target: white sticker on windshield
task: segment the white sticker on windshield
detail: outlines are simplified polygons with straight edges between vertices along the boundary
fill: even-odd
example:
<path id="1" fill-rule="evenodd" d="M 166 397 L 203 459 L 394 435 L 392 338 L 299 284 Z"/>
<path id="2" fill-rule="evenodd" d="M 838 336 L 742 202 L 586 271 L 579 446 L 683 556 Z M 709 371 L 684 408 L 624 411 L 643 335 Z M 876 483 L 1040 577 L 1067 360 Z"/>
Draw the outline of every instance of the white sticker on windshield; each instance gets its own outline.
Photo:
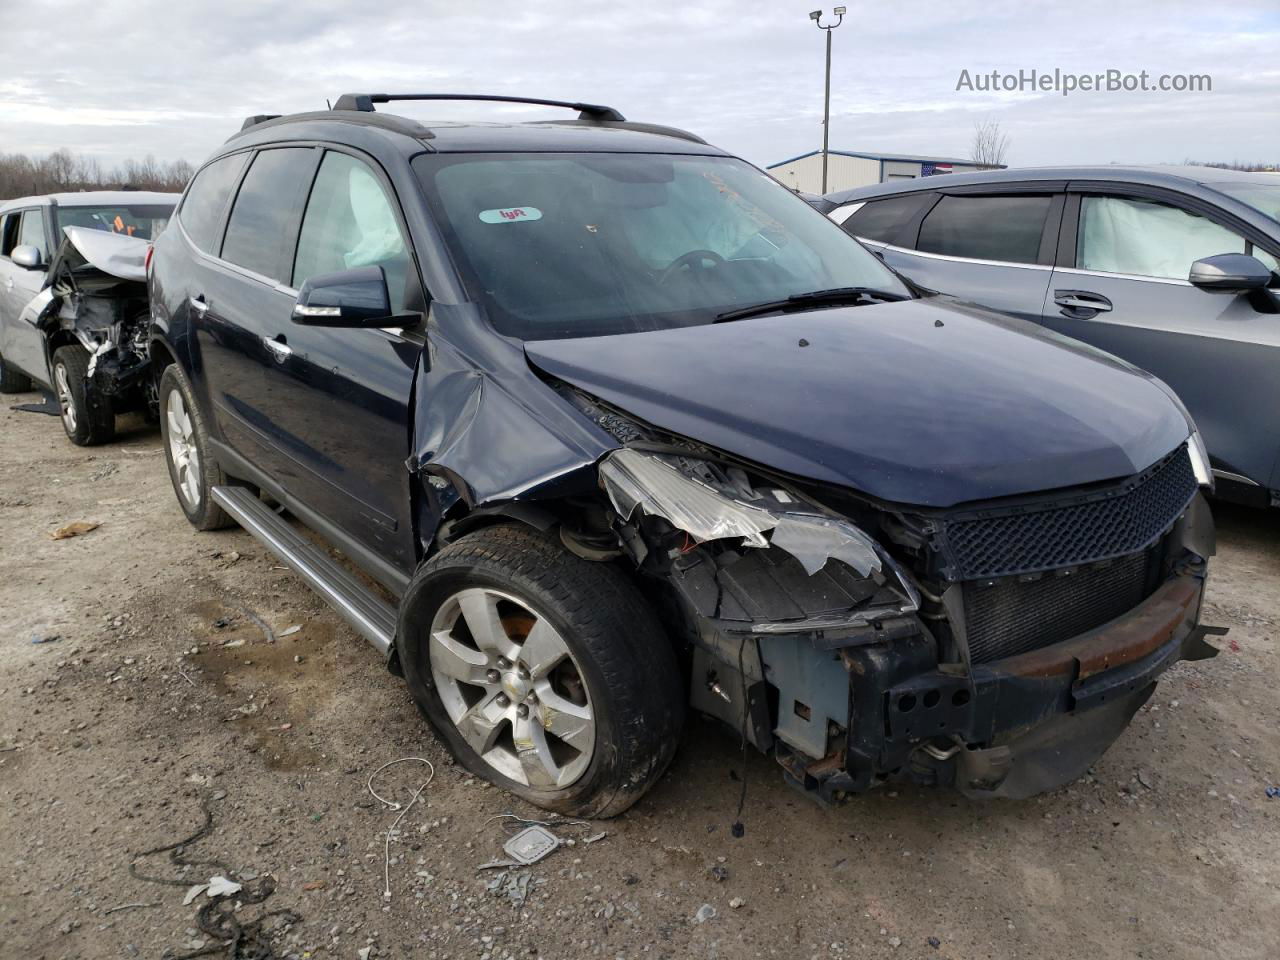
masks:
<path id="1" fill-rule="evenodd" d="M 527 206 L 519 207 L 492 209 L 480 212 L 479 217 L 484 223 L 494 223 L 524 221 L 533 221 L 541 219 L 542 213 L 539 209 Z"/>

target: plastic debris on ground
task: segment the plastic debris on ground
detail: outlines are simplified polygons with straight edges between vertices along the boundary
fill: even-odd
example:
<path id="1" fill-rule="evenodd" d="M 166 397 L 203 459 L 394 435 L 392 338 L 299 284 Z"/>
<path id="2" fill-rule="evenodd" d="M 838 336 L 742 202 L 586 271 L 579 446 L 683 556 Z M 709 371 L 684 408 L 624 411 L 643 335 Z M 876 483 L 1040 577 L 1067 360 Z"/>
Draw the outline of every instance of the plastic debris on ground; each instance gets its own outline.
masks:
<path id="1" fill-rule="evenodd" d="M 545 827 L 535 825 L 526 828 L 509 839 L 504 845 L 503 849 L 511 859 L 526 865 L 535 863 L 546 857 L 561 845 L 561 841 Z"/>
<path id="2" fill-rule="evenodd" d="M 716 908 L 710 904 L 703 904 L 697 911 L 693 918 L 693 922 L 701 924 L 715 918 L 718 914 Z"/>
<path id="3" fill-rule="evenodd" d="M 1280 798 L 1280 787 L 1276 786 L 1268 786 L 1265 790 L 1266 797 L 1270 799 Z"/>

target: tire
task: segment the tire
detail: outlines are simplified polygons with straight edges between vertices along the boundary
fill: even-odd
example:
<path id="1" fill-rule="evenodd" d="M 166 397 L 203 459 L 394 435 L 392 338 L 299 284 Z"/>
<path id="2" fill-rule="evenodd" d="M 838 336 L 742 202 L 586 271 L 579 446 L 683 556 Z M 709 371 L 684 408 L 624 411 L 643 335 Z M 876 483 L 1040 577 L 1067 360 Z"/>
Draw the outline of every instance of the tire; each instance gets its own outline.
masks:
<path id="1" fill-rule="evenodd" d="M 197 404 L 189 380 L 175 362 L 164 369 L 159 386 L 160 423 L 166 462 L 178 502 L 190 523 L 198 530 L 207 531 L 233 526 L 236 522 L 212 499 L 211 488 L 225 484 L 227 480 L 213 455 L 206 424 Z"/>
<path id="2" fill-rule="evenodd" d="M 2 356 L 0 356 L 0 393 L 7 394 L 31 392 L 34 388 L 31 379 L 20 372 L 15 368 L 5 363 Z"/>
<path id="3" fill-rule="evenodd" d="M 676 752 L 684 716 L 684 688 L 674 652 L 648 602 L 618 568 L 570 555 L 556 540 L 522 525 L 503 525 L 481 529 L 447 546 L 418 570 L 402 602 L 399 651 L 408 687 L 423 714 L 466 769 L 544 809 L 578 817 L 601 818 L 618 815 L 638 800 L 662 775 Z M 486 618 L 501 633 L 491 634 L 487 653 L 469 626 Z M 513 652 L 505 659 L 494 661 L 493 638 Z M 594 726 L 588 754 L 584 748 L 586 724 Z M 558 640 L 565 651 L 550 654 Z"/>
<path id="4" fill-rule="evenodd" d="M 53 354 L 51 371 L 54 390 L 59 402 L 63 427 L 69 439 L 78 446 L 92 446 L 110 441 L 115 436 L 115 416 L 111 398 L 90 395 L 87 389 L 87 380 L 90 355 L 79 345 L 69 345 L 57 349 Z"/>

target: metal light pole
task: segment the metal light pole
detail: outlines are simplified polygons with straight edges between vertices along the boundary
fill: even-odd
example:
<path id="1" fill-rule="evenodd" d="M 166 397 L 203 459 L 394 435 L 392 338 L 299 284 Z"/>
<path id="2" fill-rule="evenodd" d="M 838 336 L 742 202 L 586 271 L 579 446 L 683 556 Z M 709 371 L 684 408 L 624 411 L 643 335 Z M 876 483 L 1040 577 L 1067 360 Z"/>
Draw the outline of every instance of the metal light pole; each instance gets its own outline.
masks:
<path id="1" fill-rule="evenodd" d="M 821 193 L 826 195 L 828 186 L 829 119 L 831 64 L 832 40 L 832 31 L 841 24 L 847 7 L 839 6 L 834 8 L 833 13 L 838 18 L 835 24 L 823 26 L 821 22 L 822 10 L 810 12 L 810 18 L 826 35 L 826 57 L 823 132 L 822 167 L 822 186 Z"/>

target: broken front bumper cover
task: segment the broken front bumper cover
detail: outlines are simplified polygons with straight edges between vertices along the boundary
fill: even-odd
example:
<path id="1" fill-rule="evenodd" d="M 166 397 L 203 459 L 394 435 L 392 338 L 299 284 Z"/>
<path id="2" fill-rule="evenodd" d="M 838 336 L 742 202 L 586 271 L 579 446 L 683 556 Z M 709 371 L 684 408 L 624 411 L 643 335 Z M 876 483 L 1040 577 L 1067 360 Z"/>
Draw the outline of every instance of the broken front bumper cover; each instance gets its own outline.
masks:
<path id="1" fill-rule="evenodd" d="M 931 654 L 924 637 L 903 638 L 890 645 L 851 647 L 840 651 L 850 682 L 851 713 L 845 752 L 816 762 L 779 742 L 779 757 L 791 780 L 831 802 L 891 778 L 955 787 L 968 796 L 1025 798 L 1076 780 L 1111 744 L 1150 695 L 1159 676 L 1176 661 L 1205 659 L 1218 653 L 1204 638 L 1222 631 L 1197 623 L 1205 580 L 1196 572 L 1171 578 L 1128 615 L 1071 640 L 995 662 L 975 665 L 966 673 L 926 666 Z"/>

